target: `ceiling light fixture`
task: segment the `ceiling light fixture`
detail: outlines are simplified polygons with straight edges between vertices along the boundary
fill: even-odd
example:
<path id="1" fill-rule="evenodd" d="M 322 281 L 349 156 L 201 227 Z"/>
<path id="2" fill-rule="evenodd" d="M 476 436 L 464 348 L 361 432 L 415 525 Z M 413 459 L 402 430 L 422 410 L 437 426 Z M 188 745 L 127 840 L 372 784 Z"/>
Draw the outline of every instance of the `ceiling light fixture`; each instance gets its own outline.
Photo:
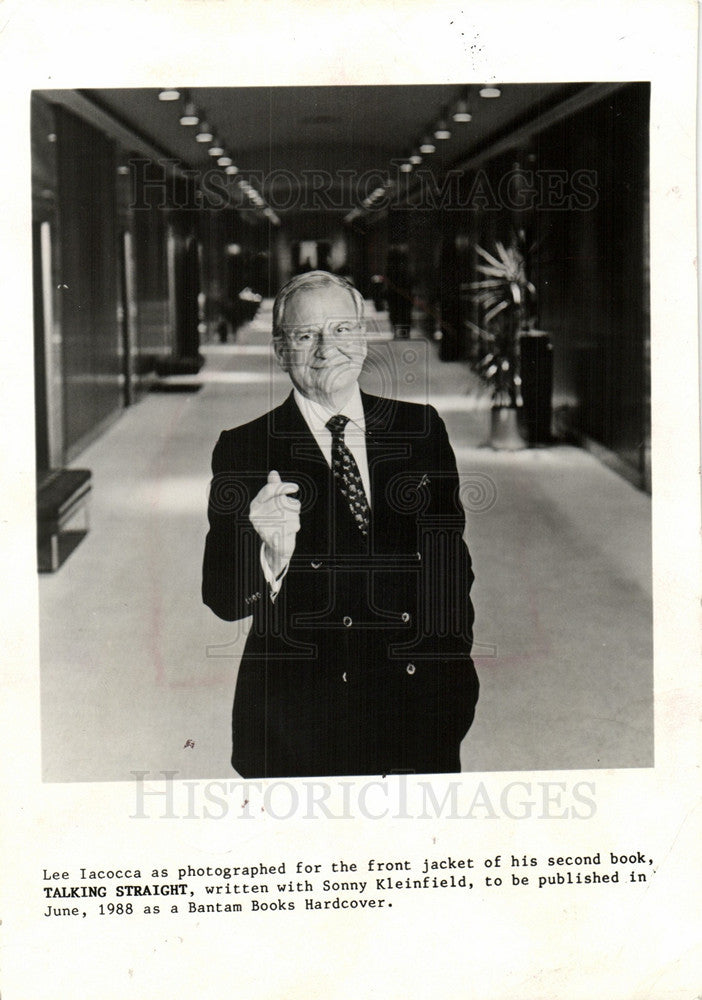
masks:
<path id="1" fill-rule="evenodd" d="M 408 173 L 413 170 L 413 165 L 408 162 L 401 163 L 399 168 L 401 172 Z"/>
<path id="2" fill-rule="evenodd" d="M 498 87 L 491 85 L 485 85 L 480 89 L 479 94 L 481 98 L 499 98 L 501 95 L 501 91 Z"/>
<path id="3" fill-rule="evenodd" d="M 416 153 L 409 157 L 409 163 L 415 166 L 422 162 L 422 156 Z"/>
<path id="4" fill-rule="evenodd" d="M 212 142 L 213 138 L 213 135 L 208 125 L 204 122 L 202 122 L 199 130 L 195 137 L 197 142 L 204 143 Z"/>
<path id="5" fill-rule="evenodd" d="M 160 101 L 177 101 L 180 97 L 180 92 L 175 89 L 162 89 L 157 96 Z"/>
<path id="6" fill-rule="evenodd" d="M 447 126 L 445 121 L 441 120 L 443 121 L 439 122 L 434 132 L 434 137 L 438 140 L 447 140 L 451 138 L 451 133 Z"/>
<path id="7" fill-rule="evenodd" d="M 423 141 L 419 148 L 420 153 L 425 154 L 429 154 L 434 153 L 436 148 L 435 146 L 429 137 L 426 137 Z"/>
<path id="8" fill-rule="evenodd" d="M 238 172 L 238 167 L 232 164 L 226 167 L 226 174 L 231 175 L 236 175 Z"/>
<path id="9" fill-rule="evenodd" d="M 183 126 L 195 126 L 199 124 L 199 118 L 195 106 L 192 102 L 186 102 L 184 112 L 180 118 L 180 124 Z"/>
<path id="10" fill-rule="evenodd" d="M 226 156 L 220 156 L 217 161 L 218 165 L 222 167 L 226 167 L 231 166 L 232 162 L 231 158 L 225 155 Z"/>
<path id="11" fill-rule="evenodd" d="M 456 123 L 467 123 L 472 120 L 472 116 L 468 111 L 468 106 L 466 101 L 462 100 L 457 105 L 452 116 L 452 120 Z"/>
<path id="12" fill-rule="evenodd" d="M 224 149 L 219 143 L 215 142 L 215 144 L 210 147 L 208 151 L 210 156 L 215 157 L 219 157 L 224 155 Z"/>

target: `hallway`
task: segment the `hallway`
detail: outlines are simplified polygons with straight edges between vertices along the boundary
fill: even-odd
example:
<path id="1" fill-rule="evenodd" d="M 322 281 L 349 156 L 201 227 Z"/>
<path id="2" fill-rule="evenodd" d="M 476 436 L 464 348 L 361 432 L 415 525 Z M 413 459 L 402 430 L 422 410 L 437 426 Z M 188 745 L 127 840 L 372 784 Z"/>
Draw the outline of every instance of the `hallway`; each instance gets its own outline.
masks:
<path id="1" fill-rule="evenodd" d="M 129 781 L 132 771 L 175 771 L 180 779 L 229 776 L 230 707 L 247 623 L 220 622 L 200 601 L 200 576 L 211 452 L 220 430 L 247 421 L 285 398 L 290 382 L 273 364 L 270 349 L 270 301 L 266 301 L 255 320 L 240 330 L 236 343 L 203 345 L 206 363 L 199 375 L 169 379 L 129 409 L 74 464 L 92 469 L 91 531 L 57 574 L 40 576 L 43 752 L 44 781 Z M 464 482 L 468 544 L 474 560 L 475 660 L 482 687 L 475 722 L 462 747 L 463 771 L 524 770 L 650 766 L 653 761 L 650 529 L 650 499 L 582 450 L 562 445 L 501 454 L 486 447 L 490 399 L 464 362 L 439 363 L 436 347 L 413 330 L 411 341 L 389 341 L 387 319 L 367 303 L 371 340 L 363 387 L 373 392 L 433 403 L 444 417 Z"/>

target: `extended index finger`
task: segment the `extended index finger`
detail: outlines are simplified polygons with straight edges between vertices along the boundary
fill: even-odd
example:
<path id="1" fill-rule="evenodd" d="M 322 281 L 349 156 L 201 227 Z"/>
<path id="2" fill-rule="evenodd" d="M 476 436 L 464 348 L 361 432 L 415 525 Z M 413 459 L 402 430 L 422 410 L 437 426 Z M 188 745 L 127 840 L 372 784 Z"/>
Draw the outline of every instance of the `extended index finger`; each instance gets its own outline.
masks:
<path id="1" fill-rule="evenodd" d="M 267 492 L 270 497 L 293 492 L 298 489 L 298 485 L 294 483 L 281 481 L 281 477 L 275 469 L 269 471 L 266 485 L 272 488 Z"/>

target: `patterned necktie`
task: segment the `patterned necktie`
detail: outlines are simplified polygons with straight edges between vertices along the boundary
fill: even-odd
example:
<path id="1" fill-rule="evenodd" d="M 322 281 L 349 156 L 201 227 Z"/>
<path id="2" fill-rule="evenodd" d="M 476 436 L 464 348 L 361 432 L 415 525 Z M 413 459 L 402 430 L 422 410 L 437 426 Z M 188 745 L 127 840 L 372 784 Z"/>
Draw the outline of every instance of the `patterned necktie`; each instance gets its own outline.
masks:
<path id="1" fill-rule="evenodd" d="M 344 441 L 344 430 L 349 418 L 337 413 L 329 419 L 326 424 L 332 435 L 332 445 L 331 460 L 332 470 L 340 491 L 346 500 L 358 527 L 363 535 L 367 536 L 370 519 L 370 510 L 360 473 L 356 461 Z"/>

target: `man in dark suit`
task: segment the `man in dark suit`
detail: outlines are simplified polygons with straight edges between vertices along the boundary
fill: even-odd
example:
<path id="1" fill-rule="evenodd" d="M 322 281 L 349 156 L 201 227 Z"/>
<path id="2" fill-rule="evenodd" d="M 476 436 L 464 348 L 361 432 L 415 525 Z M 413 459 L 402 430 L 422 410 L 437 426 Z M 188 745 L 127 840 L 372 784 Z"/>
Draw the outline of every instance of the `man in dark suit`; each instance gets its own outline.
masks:
<path id="1" fill-rule="evenodd" d="M 233 711 L 233 767 L 244 777 L 279 777 L 460 771 L 459 746 L 473 719 L 479 686 L 471 658 L 473 611 L 469 595 L 474 574 L 463 536 L 465 521 L 455 460 L 442 420 L 433 407 L 368 395 L 358 388 L 358 379 L 367 353 L 361 294 L 343 278 L 318 271 L 294 277 L 277 295 L 273 313 L 273 344 L 278 363 L 290 376 L 294 389 L 282 405 L 241 427 L 223 432 L 214 450 L 203 577 L 203 600 L 225 621 L 254 616 L 239 671 Z"/>

